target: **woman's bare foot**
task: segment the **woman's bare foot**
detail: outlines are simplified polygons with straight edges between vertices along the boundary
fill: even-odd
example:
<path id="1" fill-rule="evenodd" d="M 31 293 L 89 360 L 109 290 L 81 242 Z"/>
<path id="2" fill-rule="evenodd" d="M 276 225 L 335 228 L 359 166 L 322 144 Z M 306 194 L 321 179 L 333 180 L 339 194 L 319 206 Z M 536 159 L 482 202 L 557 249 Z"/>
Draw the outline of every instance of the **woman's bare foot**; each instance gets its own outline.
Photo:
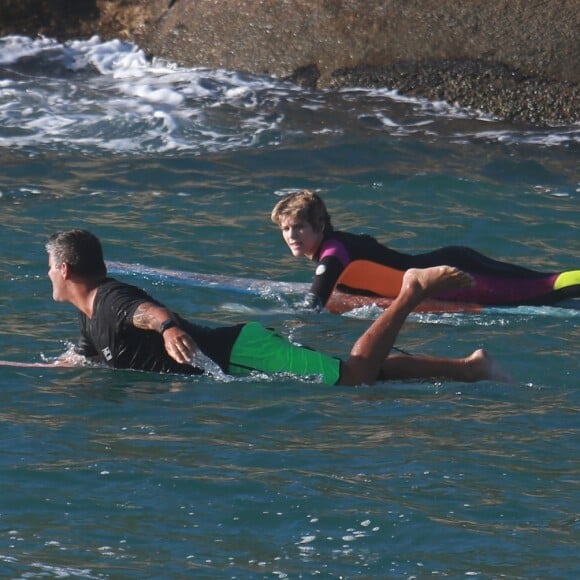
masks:
<path id="1" fill-rule="evenodd" d="M 474 282 L 473 278 L 468 274 L 454 267 L 444 265 L 421 269 L 410 269 L 405 272 L 403 279 L 402 287 L 410 290 L 421 299 L 434 294 L 448 290 L 472 286 Z"/>
<path id="2" fill-rule="evenodd" d="M 499 382 L 512 382 L 513 378 L 496 363 L 488 352 L 483 349 L 478 349 L 464 359 L 469 370 L 468 373 L 470 381 L 491 380 Z"/>

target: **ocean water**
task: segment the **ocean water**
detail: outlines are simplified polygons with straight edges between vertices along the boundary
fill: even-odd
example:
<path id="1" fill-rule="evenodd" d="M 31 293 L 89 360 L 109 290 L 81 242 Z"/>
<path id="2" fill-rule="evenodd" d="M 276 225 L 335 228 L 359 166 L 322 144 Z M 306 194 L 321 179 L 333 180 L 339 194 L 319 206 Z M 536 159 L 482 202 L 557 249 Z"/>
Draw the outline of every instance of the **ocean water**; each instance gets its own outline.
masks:
<path id="1" fill-rule="evenodd" d="M 459 357 L 484 346 L 514 378 L 514 383 L 396 382 L 354 389 L 330 387 L 289 377 L 183 377 L 90 368 L 62 369 L 0 367 L 0 475 L 0 576 L 8 578 L 428 578 L 577 578 L 579 571 L 579 310 L 570 308 L 490 309 L 478 314 L 412 314 L 397 345 L 412 352 Z M 298 188 L 315 188 L 326 200 L 337 228 L 372 234 L 399 250 L 420 252 L 448 244 L 467 244 L 490 255 L 548 271 L 580 267 L 580 126 L 536 127 L 510 124 L 449 104 L 410 99 L 386 90 L 307 91 L 273 79 L 233 71 L 184 68 L 169 62 L 147 60 L 138 46 L 95 39 L 61 44 L 53 39 L 0 38 L 0 271 L 1 359 L 25 362 L 49 361 L 67 349 L 78 333 L 73 307 L 52 302 L 44 243 L 54 230 L 88 227 L 102 239 L 107 258 L 151 267 L 286 282 L 308 282 L 313 266 L 290 256 L 268 215 L 279 196 Z M 378 313 L 371 306 L 343 316 L 307 313 L 295 307 L 296 297 L 273 289 L 254 293 L 233 288 L 192 285 L 185 280 L 124 272 L 117 277 L 139 284 L 187 318 L 214 325 L 257 319 L 296 340 L 342 356 Z"/>

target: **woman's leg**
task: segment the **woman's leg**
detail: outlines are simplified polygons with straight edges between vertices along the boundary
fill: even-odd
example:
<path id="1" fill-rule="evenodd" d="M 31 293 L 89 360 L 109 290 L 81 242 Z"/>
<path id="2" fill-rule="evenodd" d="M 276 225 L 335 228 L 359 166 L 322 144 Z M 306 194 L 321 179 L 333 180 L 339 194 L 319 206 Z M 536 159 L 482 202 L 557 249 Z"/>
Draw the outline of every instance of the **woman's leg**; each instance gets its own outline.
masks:
<path id="1" fill-rule="evenodd" d="M 551 304 L 569 296 L 573 297 L 580 294 L 580 290 L 572 288 L 557 289 L 558 273 L 544 273 L 490 258 L 470 248 L 459 246 L 449 246 L 432 252 L 414 256 L 415 267 L 428 267 L 443 263 L 456 267 L 472 275 L 474 279 L 474 285 L 469 288 L 455 289 L 435 295 L 436 299 L 496 305 Z"/>
<path id="2" fill-rule="evenodd" d="M 550 273 L 544 273 L 510 263 L 493 259 L 471 248 L 463 246 L 447 246 L 437 250 L 413 256 L 413 267 L 422 268 L 445 264 L 458 268 L 471 274 L 478 274 L 486 276 L 492 276 L 527 279 L 543 278 L 550 275 Z"/>

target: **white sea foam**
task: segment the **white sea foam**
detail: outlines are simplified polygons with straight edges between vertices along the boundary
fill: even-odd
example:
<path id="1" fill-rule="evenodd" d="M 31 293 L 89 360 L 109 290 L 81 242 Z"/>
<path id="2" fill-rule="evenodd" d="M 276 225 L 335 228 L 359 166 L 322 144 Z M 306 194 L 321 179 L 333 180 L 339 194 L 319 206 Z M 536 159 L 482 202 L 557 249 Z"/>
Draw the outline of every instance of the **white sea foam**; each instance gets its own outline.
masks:
<path id="1" fill-rule="evenodd" d="M 214 377 L 214 378 L 223 382 L 229 382 L 234 379 L 230 376 L 225 374 L 219 366 L 211 359 L 206 355 L 200 351 L 198 351 L 191 362 L 193 365 L 204 370 L 208 374 Z"/>
<path id="2" fill-rule="evenodd" d="M 0 38 L 0 64 L 4 65 L 14 63 L 23 58 L 36 55 L 48 50 L 62 46 L 55 40 L 45 38 L 33 39 L 27 37 L 14 35 Z"/>
<path id="3" fill-rule="evenodd" d="M 580 142 L 580 128 L 576 126 L 531 130 L 519 130 L 479 113 L 445 103 L 403 96 L 389 89 L 346 89 L 314 92 L 268 77 L 218 69 L 189 68 L 156 58 L 150 60 L 138 46 L 118 40 L 102 42 L 98 37 L 61 43 L 53 39 L 7 36 L 0 39 L 0 64 L 3 68 L 0 83 L 0 147 L 71 149 L 89 152 L 101 150 L 130 154 L 145 151 L 158 153 L 216 151 L 272 146 L 352 129 L 401 137 L 435 136 L 456 142 L 495 141 L 502 143 L 524 143 L 540 146 L 557 146 Z"/>

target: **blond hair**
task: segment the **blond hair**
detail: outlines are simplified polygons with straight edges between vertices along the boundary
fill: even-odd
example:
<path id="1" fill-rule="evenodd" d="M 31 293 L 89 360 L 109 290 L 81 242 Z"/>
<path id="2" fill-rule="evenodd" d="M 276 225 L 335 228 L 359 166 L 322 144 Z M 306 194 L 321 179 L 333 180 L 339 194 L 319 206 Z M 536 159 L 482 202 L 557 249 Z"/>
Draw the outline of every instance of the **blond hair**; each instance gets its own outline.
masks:
<path id="1" fill-rule="evenodd" d="M 288 195 L 278 202 L 273 209 L 271 215 L 272 222 L 280 226 L 283 219 L 288 218 L 303 220 L 310 224 L 315 231 L 324 231 L 329 232 L 333 230 L 331 219 L 324 202 L 317 194 L 309 190 L 301 190 Z"/>

